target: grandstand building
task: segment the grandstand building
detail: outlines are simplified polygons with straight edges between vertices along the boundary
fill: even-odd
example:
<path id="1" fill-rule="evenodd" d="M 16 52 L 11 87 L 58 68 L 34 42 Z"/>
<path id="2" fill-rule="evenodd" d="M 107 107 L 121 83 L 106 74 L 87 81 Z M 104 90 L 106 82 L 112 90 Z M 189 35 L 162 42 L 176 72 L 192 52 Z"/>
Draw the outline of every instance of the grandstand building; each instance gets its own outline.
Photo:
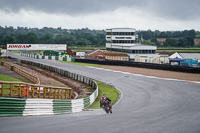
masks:
<path id="1" fill-rule="evenodd" d="M 140 43 L 139 42 L 138 35 L 136 35 L 136 29 L 130 28 L 113 28 L 111 29 L 106 29 L 106 47 L 107 51 L 113 51 L 126 53 L 129 57 L 130 61 L 134 61 L 135 60 L 135 56 L 145 56 L 150 57 L 159 56 L 156 54 L 157 46 L 143 45 Z"/>

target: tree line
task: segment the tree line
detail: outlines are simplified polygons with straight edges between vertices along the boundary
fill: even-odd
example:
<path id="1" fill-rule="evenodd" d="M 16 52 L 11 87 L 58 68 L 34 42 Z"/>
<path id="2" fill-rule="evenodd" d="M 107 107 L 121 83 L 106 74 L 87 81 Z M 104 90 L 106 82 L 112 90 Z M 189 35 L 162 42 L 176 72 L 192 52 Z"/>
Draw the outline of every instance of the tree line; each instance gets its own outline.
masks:
<path id="1" fill-rule="evenodd" d="M 12 26 L 7 27 L 1 27 L 0 25 L 0 44 L 1 46 L 5 46 L 7 44 L 41 44 L 66 44 L 69 46 L 86 46 L 90 45 L 95 46 L 105 46 L 106 42 L 105 35 L 106 37 L 106 31 L 104 30 L 91 30 L 87 28 L 77 29 L 69 29 L 55 28 L 45 27 L 40 29 L 36 28 L 32 28 L 22 27 L 13 28 Z M 140 42 L 144 44 L 161 46 L 184 47 L 190 47 L 194 46 L 194 38 L 196 37 L 200 37 L 200 32 L 192 29 L 193 30 L 175 31 L 161 31 L 157 30 L 153 31 L 149 30 L 145 31 L 137 31 L 138 37 Z M 159 44 L 161 43 L 157 41 L 157 38 L 166 38 L 166 40 L 163 45 Z"/>
<path id="2" fill-rule="evenodd" d="M 69 46 L 85 46 L 89 45 L 100 46 L 104 46 L 106 42 L 105 39 L 105 31 L 103 30 L 91 30 L 87 28 L 79 29 L 75 29 L 71 30 L 59 28 L 51 28 L 45 27 L 41 29 L 36 28 L 18 27 L 16 29 L 12 27 L 5 27 L 5 28 L 0 26 L 0 45 L 13 44 L 66 44 Z"/>
<path id="3" fill-rule="evenodd" d="M 194 38 L 199 37 L 200 37 L 200 32 L 193 29 L 192 30 L 176 31 L 162 31 L 162 32 L 157 30 L 155 31 L 148 30 L 146 31 L 140 31 L 138 32 L 139 36 L 139 38 L 141 38 L 142 43 L 152 45 L 154 45 L 166 47 L 193 47 L 194 45 Z M 157 38 L 166 38 L 165 42 L 162 44 L 159 42 L 158 42 Z"/>

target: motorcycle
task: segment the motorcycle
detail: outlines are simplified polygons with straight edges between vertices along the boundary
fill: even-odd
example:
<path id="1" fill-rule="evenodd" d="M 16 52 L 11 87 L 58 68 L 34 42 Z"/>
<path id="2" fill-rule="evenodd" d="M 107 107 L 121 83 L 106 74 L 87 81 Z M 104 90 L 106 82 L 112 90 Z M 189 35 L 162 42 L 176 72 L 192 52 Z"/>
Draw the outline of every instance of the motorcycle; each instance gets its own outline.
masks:
<path id="1" fill-rule="evenodd" d="M 112 113 L 112 109 L 111 104 L 110 104 L 106 101 L 104 102 L 102 107 L 107 114 L 110 112 L 111 113 Z"/>

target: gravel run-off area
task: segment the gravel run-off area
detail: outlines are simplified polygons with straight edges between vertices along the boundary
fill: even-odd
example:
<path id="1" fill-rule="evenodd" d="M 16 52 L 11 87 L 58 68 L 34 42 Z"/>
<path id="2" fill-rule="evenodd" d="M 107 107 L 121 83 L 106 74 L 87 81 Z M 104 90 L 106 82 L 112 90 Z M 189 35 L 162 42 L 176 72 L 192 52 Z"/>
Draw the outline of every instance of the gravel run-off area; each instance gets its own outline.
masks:
<path id="1" fill-rule="evenodd" d="M 102 66 L 99 68 L 110 69 L 117 71 L 129 72 L 135 74 L 140 74 L 148 76 L 152 76 L 164 78 L 178 79 L 192 81 L 200 81 L 200 74 L 190 73 L 179 72 L 171 71 L 162 70 L 152 69 L 142 68 L 134 67 L 118 66 Z"/>

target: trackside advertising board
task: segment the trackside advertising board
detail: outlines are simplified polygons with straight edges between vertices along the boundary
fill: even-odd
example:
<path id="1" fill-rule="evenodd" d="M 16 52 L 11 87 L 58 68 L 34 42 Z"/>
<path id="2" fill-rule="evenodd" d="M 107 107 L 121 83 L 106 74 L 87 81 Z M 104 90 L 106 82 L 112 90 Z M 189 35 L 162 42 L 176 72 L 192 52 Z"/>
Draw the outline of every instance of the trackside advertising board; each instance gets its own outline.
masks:
<path id="1" fill-rule="evenodd" d="M 7 44 L 7 50 L 65 50 L 67 49 L 67 45 L 65 44 Z"/>

